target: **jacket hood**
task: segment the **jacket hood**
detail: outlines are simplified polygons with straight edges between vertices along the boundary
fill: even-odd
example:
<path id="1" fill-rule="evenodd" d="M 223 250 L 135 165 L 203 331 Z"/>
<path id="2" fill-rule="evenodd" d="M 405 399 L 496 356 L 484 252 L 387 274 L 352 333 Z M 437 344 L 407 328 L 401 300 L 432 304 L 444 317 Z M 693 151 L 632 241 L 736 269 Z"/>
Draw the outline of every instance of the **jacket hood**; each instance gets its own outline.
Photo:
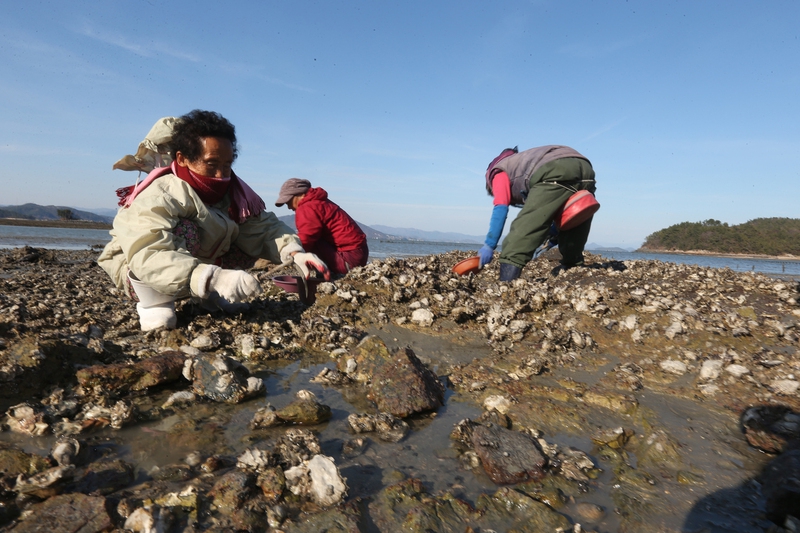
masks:
<path id="1" fill-rule="evenodd" d="M 495 171 L 495 167 L 499 162 L 508 157 L 518 153 L 518 146 L 513 148 L 506 148 L 496 157 L 492 160 L 488 167 L 485 175 L 486 179 L 486 188 L 489 195 L 493 196 L 492 181 L 497 171 Z"/>
<path id="2" fill-rule="evenodd" d="M 328 199 L 328 193 L 322 188 L 316 188 L 312 187 L 306 192 L 302 202 L 313 201 L 323 201 Z"/>

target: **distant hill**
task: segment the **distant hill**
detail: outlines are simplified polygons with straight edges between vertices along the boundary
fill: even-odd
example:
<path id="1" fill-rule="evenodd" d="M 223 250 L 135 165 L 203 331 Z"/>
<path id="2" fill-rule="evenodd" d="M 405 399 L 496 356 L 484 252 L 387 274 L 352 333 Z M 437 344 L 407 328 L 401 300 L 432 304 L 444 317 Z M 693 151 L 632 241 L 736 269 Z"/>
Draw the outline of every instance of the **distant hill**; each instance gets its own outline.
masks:
<path id="1" fill-rule="evenodd" d="M 401 237 L 384 233 L 357 221 L 356 222 L 366 235 L 368 240 L 406 240 Z M 296 232 L 295 218 L 295 214 L 283 216 L 277 218 L 286 224 Z"/>
<path id="2" fill-rule="evenodd" d="M 780 218 L 759 218 L 737 225 L 731 226 L 718 220 L 711 219 L 697 223 L 683 222 L 658 231 L 648 236 L 642 245 L 640 251 L 705 251 L 715 253 L 768 255 L 772 256 L 785 255 L 800 255 L 800 219 Z"/>
<path id="3" fill-rule="evenodd" d="M 387 226 L 379 225 L 368 226 L 357 221 L 356 222 L 370 240 L 417 241 L 444 242 L 461 243 L 483 243 L 483 238 L 464 234 L 422 230 L 411 228 L 396 228 Z M 286 215 L 278 218 L 296 231 L 295 220 L 294 215 Z"/>
<path id="4" fill-rule="evenodd" d="M 632 252 L 633 249 L 614 246 L 607 246 L 595 243 L 590 243 L 585 246 L 585 250 L 590 251 L 595 251 L 618 252 Z"/>
<path id="5" fill-rule="evenodd" d="M 17 218 L 29 220 L 33 220 L 33 217 L 29 215 L 25 215 L 5 208 L 0 208 L 0 218 Z"/>
<path id="6" fill-rule="evenodd" d="M 58 210 L 70 210 L 72 213 L 72 219 L 104 223 L 113 223 L 113 217 L 106 216 L 65 206 L 43 206 L 31 203 L 21 205 L 0 207 L 0 218 L 19 218 L 31 220 L 61 220 Z"/>
<path id="7" fill-rule="evenodd" d="M 84 208 L 83 210 L 96 214 L 109 217 L 113 219 L 117 213 L 119 208 Z"/>
<path id="8" fill-rule="evenodd" d="M 418 240 L 440 242 L 469 243 L 483 243 L 486 236 L 475 236 L 452 232 L 428 231 L 411 228 L 397 228 L 380 225 L 373 225 L 374 229 L 390 234 L 405 237 L 409 239 Z"/>
<path id="9" fill-rule="evenodd" d="M 59 210 L 70 210 L 72 214 L 72 220 L 112 224 L 116 210 L 108 209 L 100 209 L 96 210 L 109 214 L 106 215 L 65 206 L 42 206 L 37 204 L 29 203 L 15 206 L 0 206 L 0 219 L 22 219 L 36 221 L 58 221 L 62 219 L 59 215 Z M 402 236 L 383 232 L 361 223 L 357 222 L 370 240 L 409 240 Z M 294 214 L 280 217 L 278 218 L 296 231 Z"/>

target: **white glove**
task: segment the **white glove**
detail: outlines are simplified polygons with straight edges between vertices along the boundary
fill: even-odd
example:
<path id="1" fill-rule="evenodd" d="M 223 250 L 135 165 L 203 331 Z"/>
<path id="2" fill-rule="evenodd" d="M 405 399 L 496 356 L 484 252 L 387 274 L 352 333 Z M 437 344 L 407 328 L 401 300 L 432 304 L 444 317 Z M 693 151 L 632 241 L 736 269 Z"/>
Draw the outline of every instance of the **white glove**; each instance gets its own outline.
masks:
<path id="1" fill-rule="evenodd" d="M 260 284 L 256 278 L 245 271 L 239 270 L 223 269 L 218 267 L 211 276 L 208 285 L 209 291 L 217 292 L 220 296 L 229 302 L 233 303 L 242 302 L 255 295 L 260 294 L 263 290 Z"/>
<path id="2" fill-rule="evenodd" d="M 310 270 L 312 268 L 323 275 L 324 279 L 329 280 L 330 278 L 330 272 L 327 266 L 319 257 L 314 254 L 306 252 L 299 252 L 292 256 L 295 264 L 301 271 L 307 280 L 310 276 Z"/>

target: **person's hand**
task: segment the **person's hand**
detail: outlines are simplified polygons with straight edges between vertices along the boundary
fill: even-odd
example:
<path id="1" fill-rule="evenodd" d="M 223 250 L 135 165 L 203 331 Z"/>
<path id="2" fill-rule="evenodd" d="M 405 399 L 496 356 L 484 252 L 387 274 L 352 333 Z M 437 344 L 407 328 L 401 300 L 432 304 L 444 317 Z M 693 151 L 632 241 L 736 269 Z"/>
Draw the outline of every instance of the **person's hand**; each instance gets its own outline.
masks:
<path id="1" fill-rule="evenodd" d="M 263 289 L 257 279 L 246 271 L 217 268 L 219 269 L 215 270 L 208 283 L 208 289 L 217 293 L 228 302 L 233 303 L 243 302 L 252 296 L 261 293 Z"/>
<path id="2" fill-rule="evenodd" d="M 483 268 L 487 264 L 491 262 L 493 258 L 494 250 L 487 245 L 483 245 L 481 249 L 477 252 L 480 259 L 480 268 Z"/>
<path id="3" fill-rule="evenodd" d="M 321 274 L 322 274 L 325 280 L 330 280 L 331 275 L 327 266 L 319 257 L 314 254 L 306 252 L 298 252 L 292 256 L 294 260 L 294 262 L 301 271 L 306 279 L 310 278 L 311 269 L 315 270 Z"/>

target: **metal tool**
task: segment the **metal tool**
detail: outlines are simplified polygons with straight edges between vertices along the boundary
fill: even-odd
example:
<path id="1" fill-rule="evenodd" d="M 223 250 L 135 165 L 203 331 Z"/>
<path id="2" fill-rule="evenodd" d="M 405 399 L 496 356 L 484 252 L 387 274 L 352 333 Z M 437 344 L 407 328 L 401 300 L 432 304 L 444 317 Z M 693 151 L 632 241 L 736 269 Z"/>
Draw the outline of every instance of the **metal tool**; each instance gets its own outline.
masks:
<path id="1" fill-rule="evenodd" d="M 278 265 L 269 270 L 266 274 L 266 276 L 270 276 L 280 270 L 293 264 L 294 260 L 290 258 Z"/>

